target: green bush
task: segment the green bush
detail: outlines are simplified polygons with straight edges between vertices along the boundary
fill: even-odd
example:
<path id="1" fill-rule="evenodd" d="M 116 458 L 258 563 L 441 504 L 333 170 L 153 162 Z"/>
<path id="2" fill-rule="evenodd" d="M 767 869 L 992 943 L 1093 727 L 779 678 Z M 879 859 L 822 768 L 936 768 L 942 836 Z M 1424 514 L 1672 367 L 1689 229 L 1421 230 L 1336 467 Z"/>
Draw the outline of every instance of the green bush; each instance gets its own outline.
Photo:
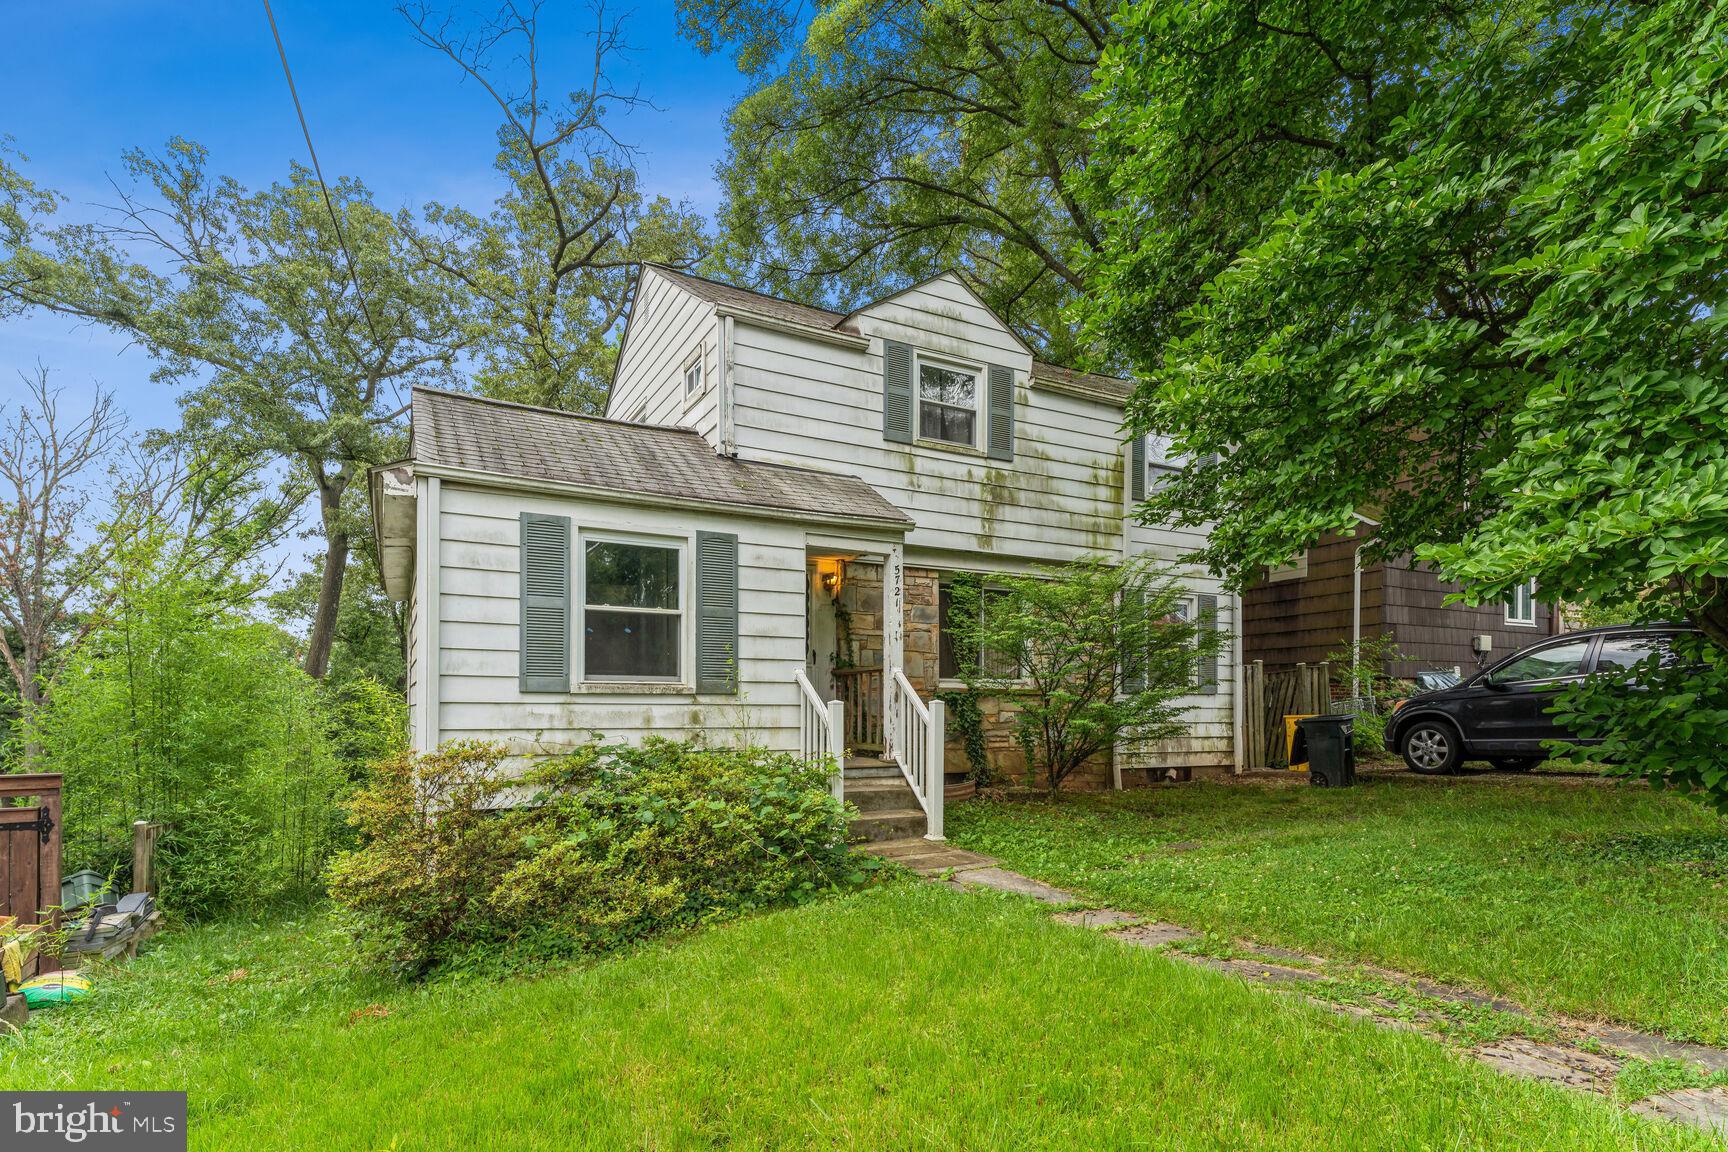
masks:
<path id="1" fill-rule="evenodd" d="M 1385 732 L 1388 717 L 1365 710 L 1356 713 L 1353 725 L 1355 749 L 1358 756 L 1378 756 L 1386 753 Z"/>
<path id="2" fill-rule="evenodd" d="M 591 743 L 538 764 L 514 781 L 499 771 L 505 752 L 496 746 L 463 744 L 385 762 L 351 807 L 365 844 L 337 860 L 331 875 L 331 893 L 358 916 L 361 935 L 373 952 L 410 973 L 499 951 L 536 956 L 600 951 L 668 930 L 701 924 L 753 910 L 798 903 L 863 878 L 845 845 L 846 815 L 828 792 L 826 773 L 789 754 L 651 739 L 639 747 Z M 529 802 L 504 812 L 494 811 L 509 794 Z"/>

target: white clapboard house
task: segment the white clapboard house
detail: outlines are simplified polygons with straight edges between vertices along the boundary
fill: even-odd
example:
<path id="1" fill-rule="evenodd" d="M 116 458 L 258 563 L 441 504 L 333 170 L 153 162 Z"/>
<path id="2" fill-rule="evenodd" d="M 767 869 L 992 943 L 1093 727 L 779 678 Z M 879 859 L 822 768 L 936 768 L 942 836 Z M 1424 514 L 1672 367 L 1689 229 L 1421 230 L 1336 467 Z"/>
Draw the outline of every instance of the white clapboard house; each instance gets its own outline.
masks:
<path id="1" fill-rule="evenodd" d="M 371 488 L 387 591 L 409 606 L 408 691 L 414 747 L 425 750 L 456 738 L 503 742 L 523 758 L 555 751 L 598 732 L 610 738 L 692 734 L 819 754 L 860 753 L 836 785 L 867 814 L 870 834 L 939 834 L 944 782 L 966 771 L 965 736 L 944 723 L 939 693 L 959 687 L 948 623 L 950 582 L 1095 554 L 1179 559 L 1199 542 L 1192 533 L 1135 524 L 1129 510 L 1172 464 L 1155 444 L 1123 439 L 1124 383 L 1043 363 L 953 274 L 943 274 L 843 316 L 651 265 L 642 272 L 604 420 L 421 388 L 413 393 L 410 457 L 374 471 Z M 1119 787 L 1234 768 L 1239 723 L 1232 660 L 1197 667 L 1185 737 L 1100 762 L 1080 786 Z M 1025 770 L 1011 731 L 1012 700 L 985 700 L 980 708 L 987 755 L 1010 780 Z M 1237 602 L 1196 570 L 1190 607 L 1196 618 L 1233 631 Z"/>

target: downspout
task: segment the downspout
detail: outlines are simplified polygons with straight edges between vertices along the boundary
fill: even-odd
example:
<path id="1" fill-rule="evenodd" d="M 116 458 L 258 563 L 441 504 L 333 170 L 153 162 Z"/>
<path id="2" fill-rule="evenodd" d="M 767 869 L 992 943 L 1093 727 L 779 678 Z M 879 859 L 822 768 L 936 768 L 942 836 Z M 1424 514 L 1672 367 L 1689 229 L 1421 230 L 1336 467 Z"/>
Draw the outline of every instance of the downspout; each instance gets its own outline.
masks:
<path id="1" fill-rule="evenodd" d="M 1234 771 L 1239 774 L 1246 770 L 1245 741 L 1245 702 L 1242 690 L 1242 673 L 1244 654 L 1242 620 L 1243 613 L 1241 593 L 1236 593 L 1231 596 L 1232 624 L 1232 676 L 1231 680 Z"/>
<path id="2" fill-rule="evenodd" d="M 1353 549 L 1351 647 L 1351 676 L 1352 698 L 1358 701 L 1361 697 L 1360 658 L 1362 598 L 1362 569 L 1360 552 L 1366 541 L 1357 544 Z M 1380 523 L 1358 513 L 1353 514 L 1359 525 L 1368 525 L 1378 529 Z"/>
<path id="3" fill-rule="evenodd" d="M 725 456 L 736 456 L 734 413 L 734 370 L 733 359 L 734 337 L 734 320 L 730 315 L 720 316 L 719 376 L 716 401 L 716 453 Z"/>
<path id="4" fill-rule="evenodd" d="M 1352 591 L 1352 624 L 1351 643 L 1352 665 L 1352 698 L 1359 700 L 1361 696 L 1359 671 L 1360 655 L 1361 628 L 1362 574 L 1360 551 L 1362 545 L 1357 545 L 1353 550 Z"/>

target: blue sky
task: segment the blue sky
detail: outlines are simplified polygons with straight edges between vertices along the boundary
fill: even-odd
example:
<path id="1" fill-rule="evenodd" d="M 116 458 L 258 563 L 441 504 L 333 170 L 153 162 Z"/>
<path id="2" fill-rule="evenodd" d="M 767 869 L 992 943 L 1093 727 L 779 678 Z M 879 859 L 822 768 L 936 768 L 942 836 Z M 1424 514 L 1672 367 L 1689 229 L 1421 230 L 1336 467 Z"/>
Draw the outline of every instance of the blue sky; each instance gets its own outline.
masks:
<path id="1" fill-rule="evenodd" d="M 212 169 L 255 187 L 284 177 L 289 163 L 307 156 L 260 0 L 35 0 L 7 5 L 0 54 L 0 135 L 11 135 L 34 179 L 69 196 L 68 217 L 91 216 L 90 204 L 110 201 L 106 180 L 127 147 L 155 147 L 177 133 L 208 147 Z M 416 43 L 388 0 L 271 0 L 325 175 L 359 177 L 387 209 L 438 200 L 483 210 L 498 192 L 491 162 L 497 118 L 490 100 L 473 84 L 463 85 L 454 64 Z M 712 214 L 718 203 L 712 168 L 723 153 L 723 116 L 745 85 L 725 55 L 705 58 L 676 36 L 672 3 L 642 2 L 626 13 L 627 39 L 635 50 L 616 69 L 621 85 L 635 84 L 660 110 L 640 109 L 621 122 L 620 135 L 641 147 L 644 187 Z M 17 370 L 45 363 L 70 397 L 84 396 L 97 384 L 114 391 L 138 428 L 172 425 L 176 419 L 172 393 L 149 380 L 150 360 L 116 336 L 49 316 L 0 323 L 0 398 L 17 392 Z M 590 58 L 584 32 L 593 20 L 585 4 L 554 0 L 543 10 L 542 84 L 577 87 Z M 486 0 L 466 6 L 490 13 Z"/>

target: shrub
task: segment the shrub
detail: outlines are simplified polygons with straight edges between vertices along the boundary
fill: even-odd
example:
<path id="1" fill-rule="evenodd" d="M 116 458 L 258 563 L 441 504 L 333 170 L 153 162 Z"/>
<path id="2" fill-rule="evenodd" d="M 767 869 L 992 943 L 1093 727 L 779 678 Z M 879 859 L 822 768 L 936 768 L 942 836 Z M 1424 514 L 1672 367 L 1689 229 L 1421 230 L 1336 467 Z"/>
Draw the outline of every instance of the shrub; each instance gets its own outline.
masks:
<path id="1" fill-rule="evenodd" d="M 1378 756 L 1386 753 L 1385 733 L 1387 722 L 1386 715 L 1363 709 L 1354 714 L 1353 731 L 1355 748 L 1358 755 Z"/>
<path id="2" fill-rule="evenodd" d="M 356 914 L 362 937 L 376 954 L 409 971 L 420 972 L 464 937 L 477 941 L 486 938 L 490 898 L 501 877 L 518 859 L 520 848 L 517 825 L 490 805 L 505 784 L 498 768 L 505 750 L 495 745 L 461 742 L 418 756 L 404 752 L 374 765 L 370 781 L 350 799 L 350 820 L 363 837 L 363 847 L 336 857 L 329 874 L 330 895 Z"/>
<path id="3" fill-rule="evenodd" d="M 333 896 L 357 914 L 370 947 L 403 970 L 416 973 L 496 949 L 536 955 L 599 951 L 665 931 L 801 901 L 861 878 L 845 846 L 845 813 L 827 791 L 827 773 L 788 754 L 651 739 L 638 747 L 591 743 L 540 763 L 514 782 L 501 775 L 502 748 L 453 744 L 433 754 L 388 760 L 352 807 L 365 844 L 338 859 L 330 879 Z M 491 813 L 508 789 L 528 802 L 519 808 Z"/>
<path id="4" fill-rule="evenodd" d="M 1115 747 L 1138 749 L 1183 733 L 1184 698 L 1203 688 L 1228 637 L 1214 618 L 1197 619 L 1197 606 L 1176 571 L 1143 557 L 1120 564 L 1102 556 L 1088 556 L 1067 565 L 1039 567 L 1028 574 L 993 574 L 987 589 L 974 579 L 954 582 L 951 615 L 960 676 L 973 695 L 1011 697 L 1016 701 L 1015 731 L 1030 770 L 1038 770 L 1052 793 L 1088 760 Z"/>

